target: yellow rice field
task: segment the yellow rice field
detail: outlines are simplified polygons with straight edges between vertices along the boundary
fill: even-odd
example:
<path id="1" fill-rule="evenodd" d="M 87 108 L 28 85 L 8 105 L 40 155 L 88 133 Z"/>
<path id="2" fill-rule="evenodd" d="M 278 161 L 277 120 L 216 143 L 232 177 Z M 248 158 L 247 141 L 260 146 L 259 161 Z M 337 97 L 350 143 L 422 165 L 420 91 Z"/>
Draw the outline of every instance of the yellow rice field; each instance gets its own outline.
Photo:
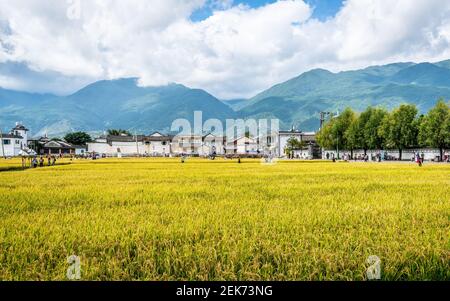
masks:
<path id="1" fill-rule="evenodd" d="M 260 164 L 259 160 L 245 160 L 240 165 L 234 160 L 215 160 L 190 159 L 183 165 L 179 159 L 106 159 L 97 161 L 75 161 L 71 164 L 21 171 L 19 160 L 0 160 L 0 280 L 66 280 L 67 258 L 72 255 L 80 256 L 82 280 L 366 280 L 367 259 L 371 254 L 381 258 L 382 280 L 450 280 L 450 165 L 426 165 L 421 168 L 413 164 L 298 162 L 280 162 L 274 166 Z"/>

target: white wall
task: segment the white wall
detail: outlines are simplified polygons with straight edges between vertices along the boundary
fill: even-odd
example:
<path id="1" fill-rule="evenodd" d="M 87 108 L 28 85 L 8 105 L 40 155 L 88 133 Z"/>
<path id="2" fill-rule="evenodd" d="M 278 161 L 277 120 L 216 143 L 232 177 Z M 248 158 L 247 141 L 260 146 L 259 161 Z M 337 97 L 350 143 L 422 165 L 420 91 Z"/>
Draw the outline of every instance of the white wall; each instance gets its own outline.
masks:
<path id="1" fill-rule="evenodd" d="M 415 149 L 413 150 L 403 150 L 402 155 L 402 160 L 407 161 L 411 160 L 414 156 L 414 153 L 418 151 L 420 154 L 424 153 L 426 161 L 434 160 L 437 156 L 441 156 L 439 150 L 435 149 Z M 388 156 L 392 156 L 396 159 L 399 159 L 399 151 L 393 150 L 386 151 Z M 325 150 L 323 153 L 323 159 L 326 159 L 326 154 L 329 153 L 331 159 L 331 155 L 334 154 L 337 159 L 337 154 L 336 150 Z M 378 153 L 384 154 L 384 151 L 378 151 L 371 150 L 367 151 L 370 161 L 371 155 L 376 156 L 377 152 Z M 345 154 L 349 154 L 352 152 L 345 150 L 340 150 L 339 152 L 341 160 Z M 361 150 L 357 150 L 353 152 L 354 156 L 363 155 L 365 151 Z"/>
<path id="2" fill-rule="evenodd" d="M 107 143 L 95 142 L 93 143 L 88 143 L 88 152 L 90 153 L 94 152 L 100 154 L 105 154 L 111 156 L 118 156 L 118 148 L 121 154 L 127 156 L 137 155 L 139 149 L 139 155 L 159 156 L 170 155 L 170 144 L 163 145 L 162 142 L 151 142 L 150 144 L 146 144 L 140 141 L 136 146 L 136 142 L 114 142 L 110 145 Z"/>
<path id="3" fill-rule="evenodd" d="M 164 146 L 162 141 L 153 141 L 148 144 L 149 145 L 144 145 L 144 153 L 142 154 L 146 154 L 150 156 L 165 156 L 170 154 L 170 148 L 171 150 L 170 144 L 168 141 Z"/>
<path id="4" fill-rule="evenodd" d="M 103 143 L 96 142 L 92 143 L 89 143 L 87 144 L 88 148 L 88 152 L 90 153 L 94 152 L 100 154 L 111 154 L 112 156 L 112 150 L 110 145 L 106 143 Z M 116 152 L 117 151 L 113 152 L 116 153 Z"/>
<path id="5" fill-rule="evenodd" d="M 312 155 L 309 150 L 295 150 L 294 152 L 293 150 L 294 156 L 295 160 L 296 159 L 298 158 L 308 160 L 312 159 Z"/>
<path id="6" fill-rule="evenodd" d="M 75 151 L 75 155 L 77 156 L 81 156 L 85 154 L 87 152 L 85 151 L 87 150 L 83 149 L 76 148 Z"/>
<path id="7" fill-rule="evenodd" d="M 24 141 L 23 139 L 9 138 L 0 138 L 0 156 L 12 157 L 19 156 L 20 152 L 22 149 L 22 147 L 25 148 Z M 4 144 L 3 141 L 5 140 L 9 140 L 11 144 Z M 16 140 L 18 140 L 20 144 L 16 144 Z M 4 155 L 3 152 L 3 148 L 4 150 Z M 2 145 L 3 143 L 3 147 L 2 149 Z"/>

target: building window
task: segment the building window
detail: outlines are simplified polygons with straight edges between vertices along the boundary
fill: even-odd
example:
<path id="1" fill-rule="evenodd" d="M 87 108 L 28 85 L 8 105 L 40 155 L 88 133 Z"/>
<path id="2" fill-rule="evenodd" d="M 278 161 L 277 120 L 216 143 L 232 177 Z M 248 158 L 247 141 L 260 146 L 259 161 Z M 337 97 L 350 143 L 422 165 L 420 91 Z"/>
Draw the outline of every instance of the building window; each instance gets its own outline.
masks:
<path id="1" fill-rule="evenodd" d="M 20 140 L 17 140 L 15 141 L 16 145 L 20 145 Z"/>
<path id="2" fill-rule="evenodd" d="M 11 144 L 11 140 L 7 139 L 4 139 L 3 142 L 4 145 L 10 145 Z"/>
<path id="3" fill-rule="evenodd" d="M 166 140 L 165 142 L 164 140 L 162 143 L 163 146 L 166 146 L 167 144 Z"/>

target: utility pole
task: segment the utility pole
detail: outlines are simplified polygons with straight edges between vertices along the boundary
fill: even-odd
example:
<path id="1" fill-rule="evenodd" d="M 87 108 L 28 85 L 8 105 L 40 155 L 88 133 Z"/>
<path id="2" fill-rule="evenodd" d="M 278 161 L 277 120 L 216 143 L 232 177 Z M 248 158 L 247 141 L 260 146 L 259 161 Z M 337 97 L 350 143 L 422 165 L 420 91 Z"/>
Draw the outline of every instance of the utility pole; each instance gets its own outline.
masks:
<path id="1" fill-rule="evenodd" d="M 320 129 L 321 131 L 325 123 L 326 119 L 327 116 L 331 116 L 333 114 L 330 112 L 320 112 Z"/>

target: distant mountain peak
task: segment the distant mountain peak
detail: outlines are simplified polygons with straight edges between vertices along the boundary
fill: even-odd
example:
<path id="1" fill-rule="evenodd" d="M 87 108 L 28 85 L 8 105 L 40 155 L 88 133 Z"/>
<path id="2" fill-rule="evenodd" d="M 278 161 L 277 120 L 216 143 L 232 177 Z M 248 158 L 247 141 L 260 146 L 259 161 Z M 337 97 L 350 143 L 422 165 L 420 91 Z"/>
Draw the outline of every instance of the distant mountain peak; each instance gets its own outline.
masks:
<path id="1" fill-rule="evenodd" d="M 250 117 L 267 116 L 280 119 L 282 125 L 286 128 L 291 124 L 298 124 L 306 130 L 317 130 L 319 123 L 319 115 L 320 111 L 341 110 L 348 106 L 358 111 L 362 111 L 369 105 L 386 107 L 390 109 L 402 103 L 414 103 L 423 112 L 428 111 L 440 97 L 450 98 L 450 60 L 434 64 L 430 63 L 394 63 L 386 65 L 368 67 L 361 70 L 346 71 L 335 73 L 322 69 L 311 70 L 283 83 L 274 86 L 267 90 L 262 92 L 248 101 L 239 103 L 239 110 L 242 115 Z"/>
<path id="2" fill-rule="evenodd" d="M 169 131 L 172 121 L 179 118 L 192 119 L 194 111 L 202 111 L 205 119 L 214 118 L 222 120 L 230 118 L 279 118 L 282 129 L 289 129 L 293 123 L 306 131 L 317 130 L 319 123 L 319 112 L 341 110 L 348 106 L 360 111 L 370 105 L 392 108 L 404 102 L 416 104 L 422 112 L 427 111 L 441 96 L 450 100 L 450 60 L 433 63 L 395 63 L 379 66 L 372 66 L 364 69 L 334 73 L 324 69 L 313 69 L 285 82 L 278 84 L 250 99 L 240 99 L 223 102 L 202 89 L 192 89 L 176 82 L 158 86 L 140 86 L 138 78 L 134 77 L 103 80 L 93 83 L 68 96 L 62 97 L 13 91 L 0 88 L 0 106 L 1 126 L 12 125 L 18 120 L 22 120 L 35 134 L 39 129 L 50 128 L 55 131 L 54 135 L 63 135 L 65 131 L 77 130 L 101 132 L 109 128 L 133 129 L 139 132 Z"/>

